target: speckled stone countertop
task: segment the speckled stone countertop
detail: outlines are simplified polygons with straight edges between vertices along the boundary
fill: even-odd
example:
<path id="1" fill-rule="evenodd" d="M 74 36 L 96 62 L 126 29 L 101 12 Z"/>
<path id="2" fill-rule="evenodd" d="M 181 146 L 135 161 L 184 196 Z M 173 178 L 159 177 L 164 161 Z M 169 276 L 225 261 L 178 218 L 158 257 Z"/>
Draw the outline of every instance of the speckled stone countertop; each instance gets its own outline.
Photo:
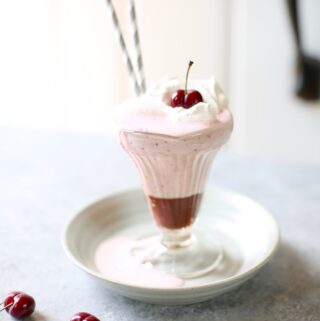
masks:
<path id="1" fill-rule="evenodd" d="M 75 312 L 86 310 L 95 314 L 103 321 L 158 321 L 162 320 L 205 321 L 221 320 L 226 321 L 260 320 L 303 321 L 320 320 L 320 167 L 279 164 L 220 155 L 216 161 L 211 177 L 215 184 L 234 189 L 253 198 L 272 212 L 280 225 L 282 236 L 282 243 L 278 252 L 271 262 L 252 279 L 234 291 L 203 303 L 186 306 L 158 306 L 145 304 L 111 294 L 71 264 L 64 253 L 60 241 L 61 230 L 66 222 L 77 210 L 88 202 L 115 190 L 139 185 L 138 175 L 130 161 L 114 140 L 109 138 L 7 128 L 1 128 L 0 134 L 0 297 L 10 290 L 20 289 L 32 294 L 37 299 L 37 311 L 30 320 L 68 321 Z M 5 313 L 1 313 L 0 320 L 12 319 Z"/>

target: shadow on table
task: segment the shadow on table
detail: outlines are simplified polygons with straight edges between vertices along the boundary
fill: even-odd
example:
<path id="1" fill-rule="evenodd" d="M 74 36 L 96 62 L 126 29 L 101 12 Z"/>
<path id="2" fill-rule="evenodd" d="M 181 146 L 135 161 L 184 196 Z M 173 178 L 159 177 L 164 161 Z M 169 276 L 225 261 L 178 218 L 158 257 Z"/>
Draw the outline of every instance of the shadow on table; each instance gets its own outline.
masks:
<path id="1" fill-rule="evenodd" d="M 25 321 L 46 321 L 50 319 L 43 314 L 37 311 L 35 311 L 30 317 L 25 319 Z"/>
<path id="2" fill-rule="evenodd" d="M 269 316 L 274 320 L 279 320 L 273 316 L 278 315 L 280 320 L 287 313 L 298 318 L 305 316 L 307 312 L 315 315 L 320 312 L 320 308 L 316 302 L 319 294 L 320 285 L 320 281 L 313 277 L 308 271 L 308 267 L 300 255 L 291 247 L 285 244 L 281 244 L 277 253 L 270 263 L 252 279 L 248 281 L 237 289 L 206 302 L 190 305 L 182 306 L 160 306 L 156 305 L 152 306 L 134 301 L 123 297 L 123 303 L 127 304 L 127 312 L 131 314 L 134 320 L 141 318 L 145 320 L 173 320 L 177 318 L 185 320 L 195 320 L 201 316 L 201 320 L 205 317 L 216 316 L 220 321 L 219 317 L 227 317 L 231 320 L 251 319 L 258 316 L 262 320 L 267 320 Z"/>
<path id="3" fill-rule="evenodd" d="M 275 302 L 279 305 L 291 302 L 300 302 L 307 297 L 305 295 L 313 290 L 318 290 L 320 285 L 319 280 L 312 276 L 309 272 L 310 270 L 307 263 L 295 249 L 286 244 L 281 244 L 279 249 L 272 261 L 259 273 L 252 279 L 237 289 L 229 293 L 225 294 L 210 301 L 213 305 L 222 306 L 235 306 L 245 304 L 252 304 L 256 303 L 260 305 L 264 305 L 271 304 Z"/>

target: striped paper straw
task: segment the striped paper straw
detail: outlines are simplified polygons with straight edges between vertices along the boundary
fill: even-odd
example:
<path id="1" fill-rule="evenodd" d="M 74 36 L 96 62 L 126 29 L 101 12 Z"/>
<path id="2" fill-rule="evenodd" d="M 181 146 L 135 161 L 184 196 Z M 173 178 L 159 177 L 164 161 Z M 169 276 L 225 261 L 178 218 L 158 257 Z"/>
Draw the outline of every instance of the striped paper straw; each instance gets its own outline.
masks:
<path id="1" fill-rule="evenodd" d="M 144 93 L 146 89 L 145 77 L 143 67 L 143 63 L 141 51 L 140 41 L 136 15 L 135 4 L 134 0 L 129 0 L 129 11 L 132 30 L 133 34 L 134 48 L 136 66 L 138 70 L 137 74 L 141 92 Z"/>
<path id="2" fill-rule="evenodd" d="M 136 77 L 131 59 L 130 58 L 124 39 L 119 23 L 119 21 L 112 2 L 111 0 L 106 0 L 106 1 L 108 5 L 112 20 L 115 32 L 116 35 L 121 48 L 122 55 L 128 70 L 136 95 L 140 95 L 141 92 L 137 77 Z"/>

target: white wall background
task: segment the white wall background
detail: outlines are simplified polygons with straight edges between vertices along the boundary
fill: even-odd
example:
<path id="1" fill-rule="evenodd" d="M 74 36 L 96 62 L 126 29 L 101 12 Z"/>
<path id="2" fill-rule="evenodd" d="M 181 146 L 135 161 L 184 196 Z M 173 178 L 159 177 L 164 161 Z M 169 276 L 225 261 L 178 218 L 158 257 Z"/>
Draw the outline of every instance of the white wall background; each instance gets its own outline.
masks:
<path id="1" fill-rule="evenodd" d="M 293 96 L 294 82 L 294 46 L 284 1 L 274 0 L 151 0 L 136 0 L 147 79 L 149 83 L 167 76 L 184 75 L 187 61 L 192 58 L 196 63 L 192 71 L 192 77 L 207 77 L 214 74 L 230 97 L 231 107 L 235 116 L 236 126 L 230 146 L 231 151 L 248 156 L 270 158 L 274 160 L 314 163 L 320 164 L 320 104 L 305 104 Z M 133 93 L 114 37 L 111 23 L 104 0 L 13 0 L 0 2 L 0 125 L 9 125 L 85 132 L 91 134 L 112 133 L 113 127 L 112 111 L 115 105 Z M 304 0 L 304 13 L 308 18 L 309 23 L 306 29 L 307 39 L 306 44 L 309 51 L 319 53 L 320 28 L 315 12 L 319 12 L 319 0 Z M 127 13 L 127 0 L 114 0 L 124 28 L 128 36 Z"/>
<path id="2" fill-rule="evenodd" d="M 5 125 L 28 125 L 50 123 L 63 117 L 63 108 L 55 108 L 61 105 L 63 98 L 59 94 L 62 67 L 59 63 L 59 53 L 58 46 L 59 40 L 57 28 L 58 24 L 58 9 L 56 1 L 33 0 L 27 1 L 13 0 L 11 1 L 0 1 L 0 122 Z"/>
<path id="3" fill-rule="evenodd" d="M 240 0 L 235 7 L 234 18 L 237 27 L 232 34 L 234 38 L 232 42 L 235 46 L 231 60 L 232 66 L 230 75 L 231 99 L 236 119 L 236 128 L 233 138 L 233 148 L 243 155 L 273 159 L 287 162 L 320 163 L 320 102 L 314 103 L 306 103 L 296 98 L 293 94 L 296 81 L 295 72 L 295 52 L 293 37 L 284 1 L 272 0 L 265 1 L 245 0 Z M 319 46 L 320 32 L 319 18 L 313 12 L 320 13 L 320 2 L 316 0 L 304 0 L 302 4 L 304 19 L 306 23 L 303 35 L 307 41 L 309 51 L 320 56 Z M 232 71 L 236 73 L 232 79 Z"/>

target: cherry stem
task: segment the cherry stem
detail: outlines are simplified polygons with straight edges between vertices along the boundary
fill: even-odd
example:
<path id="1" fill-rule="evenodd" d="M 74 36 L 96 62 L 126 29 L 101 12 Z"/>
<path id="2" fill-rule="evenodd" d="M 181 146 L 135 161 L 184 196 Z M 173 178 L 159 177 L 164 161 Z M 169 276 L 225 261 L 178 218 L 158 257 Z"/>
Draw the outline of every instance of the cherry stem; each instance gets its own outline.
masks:
<path id="1" fill-rule="evenodd" d="M 188 67 L 186 75 L 185 88 L 185 94 L 187 94 L 188 77 L 191 66 L 193 65 L 193 61 L 189 61 Z"/>
<path id="2" fill-rule="evenodd" d="M 0 308 L 0 312 L 13 305 L 15 303 L 13 302 L 12 302 L 8 304 L 1 309 Z M 2 302 L 1 304 L 3 304 Z"/>

